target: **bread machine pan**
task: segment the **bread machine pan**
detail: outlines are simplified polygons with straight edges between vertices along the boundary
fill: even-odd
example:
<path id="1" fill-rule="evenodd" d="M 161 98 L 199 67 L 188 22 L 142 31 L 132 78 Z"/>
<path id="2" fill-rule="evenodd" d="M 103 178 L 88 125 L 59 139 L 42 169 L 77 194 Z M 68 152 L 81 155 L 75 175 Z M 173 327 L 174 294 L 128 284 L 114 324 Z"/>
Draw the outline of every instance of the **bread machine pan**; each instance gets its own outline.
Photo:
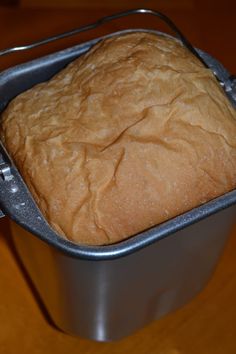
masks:
<path id="1" fill-rule="evenodd" d="M 100 341 L 116 340 L 128 335 L 152 321 L 182 306 L 195 296 L 204 286 L 213 272 L 228 236 L 231 226 L 235 220 L 236 208 L 236 189 L 230 192 L 159 225 L 114 245 L 90 247 L 77 245 L 58 236 L 50 227 L 37 207 L 19 173 L 1 144 L 0 159 L 0 204 L 2 211 L 1 216 L 8 215 L 11 219 L 11 227 L 14 243 L 21 260 L 50 315 L 55 324 L 65 332 Z M 38 83 L 47 80 L 71 61 L 86 51 L 102 38 L 98 38 L 93 40 L 53 54 L 11 68 L 0 74 L 0 110 L 3 110 L 11 99 L 20 93 Z M 177 35 L 191 51 L 195 51 L 208 68 L 212 69 L 232 103 L 236 105 L 235 88 L 235 81 L 218 61 L 202 51 L 193 49 L 178 30 Z M 114 18 L 139 13 L 146 13 L 166 19 L 164 15 L 151 10 L 138 9 L 107 17 L 94 24 L 83 27 L 82 30 L 89 29 Z M 19 49 L 26 49 L 69 35 L 67 33 Z M 0 52 L 0 56 L 18 49 L 14 48 Z M 69 34 L 79 33 L 81 29 L 70 31 Z M 122 31 L 107 35 L 111 36 L 127 32 Z M 168 18 L 169 24 L 174 24 Z M 147 30 L 156 33 L 160 33 L 153 30 Z"/>

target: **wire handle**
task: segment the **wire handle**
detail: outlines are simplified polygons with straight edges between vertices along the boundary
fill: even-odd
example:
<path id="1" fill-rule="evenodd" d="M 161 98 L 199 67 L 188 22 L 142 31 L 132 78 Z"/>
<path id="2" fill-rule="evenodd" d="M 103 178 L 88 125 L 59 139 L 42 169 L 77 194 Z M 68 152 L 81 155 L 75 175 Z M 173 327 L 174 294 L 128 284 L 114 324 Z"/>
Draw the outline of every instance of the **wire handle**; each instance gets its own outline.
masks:
<path id="1" fill-rule="evenodd" d="M 0 51 L 0 56 L 6 55 L 14 52 L 27 50 L 32 49 L 39 46 L 47 44 L 51 42 L 75 35 L 79 33 L 94 29 L 104 24 L 113 20 L 132 15 L 139 14 L 147 14 L 155 16 L 159 18 L 167 24 L 181 41 L 185 47 L 187 47 L 207 68 L 207 65 L 197 52 L 195 49 L 187 39 L 176 26 L 167 16 L 160 12 L 151 9 L 143 8 L 137 8 L 139 9 L 134 9 L 123 12 L 116 13 L 112 15 L 104 17 L 92 23 L 60 34 L 43 39 L 39 41 L 24 45 L 10 48 L 4 49 Z"/>

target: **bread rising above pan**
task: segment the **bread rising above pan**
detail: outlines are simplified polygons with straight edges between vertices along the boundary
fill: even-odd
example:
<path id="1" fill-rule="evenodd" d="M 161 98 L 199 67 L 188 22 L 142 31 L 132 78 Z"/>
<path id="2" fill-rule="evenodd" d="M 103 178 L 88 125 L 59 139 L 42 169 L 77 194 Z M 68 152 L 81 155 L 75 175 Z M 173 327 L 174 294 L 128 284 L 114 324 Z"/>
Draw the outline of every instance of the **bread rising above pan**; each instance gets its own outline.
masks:
<path id="1" fill-rule="evenodd" d="M 17 166 L 39 207 L 52 227 L 61 235 L 80 244 L 101 245 L 117 242 L 171 218 L 235 188 L 236 184 L 236 113 L 210 70 L 206 69 L 191 53 L 178 42 L 163 36 L 142 32 L 136 32 L 104 40 L 93 47 L 90 51 L 73 62 L 47 82 L 39 84 L 15 98 L 2 115 L 1 139 Z"/>

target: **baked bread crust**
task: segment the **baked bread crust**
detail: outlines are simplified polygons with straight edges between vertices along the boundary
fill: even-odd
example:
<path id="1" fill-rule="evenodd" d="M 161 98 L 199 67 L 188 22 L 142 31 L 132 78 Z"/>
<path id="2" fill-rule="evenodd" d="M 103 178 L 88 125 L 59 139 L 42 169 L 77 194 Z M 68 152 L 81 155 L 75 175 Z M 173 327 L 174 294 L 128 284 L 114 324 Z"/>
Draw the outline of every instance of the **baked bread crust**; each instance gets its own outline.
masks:
<path id="1" fill-rule="evenodd" d="M 61 235 L 80 244 L 101 245 L 117 242 L 195 207 L 234 188 L 236 184 L 236 113 L 210 70 L 206 69 L 193 55 L 178 42 L 163 36 L 142 32 L 137 32 L 104 40 L 93 47 L 88 53 L 74 61 L 49 81 L 38 85 L 16 97 L 2 114 L 1 139 L 12 157 L 41 210 L 52 227 Z"/>

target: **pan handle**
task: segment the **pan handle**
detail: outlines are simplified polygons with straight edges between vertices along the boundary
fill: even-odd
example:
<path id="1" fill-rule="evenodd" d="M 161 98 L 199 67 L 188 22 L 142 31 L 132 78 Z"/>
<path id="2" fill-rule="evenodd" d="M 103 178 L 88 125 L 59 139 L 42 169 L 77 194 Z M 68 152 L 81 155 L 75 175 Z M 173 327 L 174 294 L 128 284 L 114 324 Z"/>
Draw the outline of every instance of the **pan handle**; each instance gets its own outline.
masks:
<path id="1" fill-rule="evenodd" d="M 4 148 L 0 142 L 0 182 L 7 183 L 13 179 L 12 170 L 12 165 L 8 156 Z M 1 204 L 0 206 L 0 218 L 4 217 L 5 215 L 1 208 Z M 0 191 L 3 192 L 4 192 L 4 190 Z M 0 201 L 1 203 L 1 199 L 0 197 Z M 1 186 L 0 188 L 2 188 Z M 0 194 L 1 196 L 1 192 Z"/>
<path id="2" fill-rule="evenodd" d="M 165 22 L 180 40 L 186 48 L 187 47 L 204 65 L 204 66 L 208 67 L 204 60 L 200 56 L 195 49 L 187 39 L 177 27 L 170 19 L 170 18 L 165 15 L 161 12 L 150 9 L 144 8 L 137 8 L 139 9 L 134 9 L 123 12 L 116 13 L 112 15 L 101 18 L 95 22 L 54 36 L 49 37 L 33 43 L 15 47 L 4 49 L 0 51 L 0 56 L 6 55 L 14 52 L 27 50 L 32 49 L 39 46 L 47 44 L 51 42 L 75 35 L 79 33 L 93 29 L 106 23 L 120 18 L 132 15 L 139 14 L 146 14 L 158 17 L 160 19 Z"/>
<path id="3" fill-rule="evenodd" d="M 0 178 L 1 178 L 5 181 L 7 181 L 12 179 L 11 177 L 11 173 L 10 166 L 7 164 L 1 161 L 0 164 Z M 1 209 L 0 210 L 0 218 L 4 217 L 5 215 Z"/>

